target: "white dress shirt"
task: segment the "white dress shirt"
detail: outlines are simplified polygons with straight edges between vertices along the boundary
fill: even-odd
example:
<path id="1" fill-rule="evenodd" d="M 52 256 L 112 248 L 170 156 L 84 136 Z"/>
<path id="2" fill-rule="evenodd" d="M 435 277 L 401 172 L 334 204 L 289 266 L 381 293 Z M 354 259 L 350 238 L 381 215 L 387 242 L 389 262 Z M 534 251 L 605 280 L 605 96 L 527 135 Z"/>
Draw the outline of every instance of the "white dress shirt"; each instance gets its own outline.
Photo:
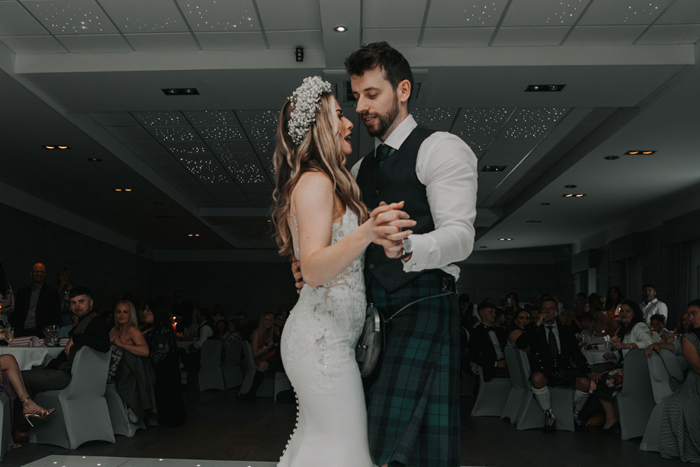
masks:
<path id="1" fill-rule="evenodd" d="M 646 323 L 649 325 L 651 324 L 650 319 L 654 314 L 660 314 L 664 316 L 668 319 L 668 309 L 666 303 L 662 302 L 656 298 L 650 302 L 646 304 L 642 302 L 641 306 Z"/>
<path id="2" fill-rule="evenodd" d="M 411 259 L 403 264 L 404 272 L 417 272 L 428 269 L 441 269 L 459 279 L 460 268 L 453 263 L 465 260 L 472 252 L 475 236 L 474 222 L 476 215 L 477 181 L 477 158 L 467 144 L 457 136 L 446 132 L 435 132 L 422 143 L 418 152 L 416 164 L 416 174 L 418 179 L 426 188 L 427 197 L 435 227 L 431 233 L 409 235 L 413 249 Z M 375 137 L 375 148 L 382 143 L 397 151 L 418 124 L 410 114 L 387 138 L 384 142 Z M 352 175 L 357 178 L 362 159 L 352 167 Z M 402 201 L 386 199 L 387 203 Z"/>
<path id="3" fill-rule="evenodd" d="M 505 357 L 499 341 L 493 328 L 494 327 L 489 325 L 488 334 L 493 345 L 494 349 L 496 353 L 496 360 L 503 360 Z M 493 367 L 497 366 L 497 362 L 495 362 Z"/>
<path id="4" fill-rule="evenodd" d="M 622 340 L 622 344 L 636 344 L 639 349 L 645 349 L 653 343 L 651 330 L 644 322 L 640 322 L 635 324 L 631 331 L 624 336 Z M 624 356 L 632 349 L 623 349 L 622 352 Z"/>
<path id="5" fill-rule="evenodd" d="M 193 344 L 196 349 L 201 349 L 204 342 L 213 336 L 213 330 L 209 322 L 210 321 L 206 321 L 200 325 L 199 330 L 199 337 L 198 341 Z"/>

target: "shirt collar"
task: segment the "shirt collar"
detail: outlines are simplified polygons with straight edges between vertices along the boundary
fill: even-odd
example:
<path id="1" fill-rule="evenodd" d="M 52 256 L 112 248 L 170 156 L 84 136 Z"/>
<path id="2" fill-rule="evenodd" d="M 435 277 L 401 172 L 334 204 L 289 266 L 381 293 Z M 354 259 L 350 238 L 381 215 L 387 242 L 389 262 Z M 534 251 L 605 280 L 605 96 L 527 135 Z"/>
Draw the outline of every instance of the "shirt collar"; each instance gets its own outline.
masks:
<path id="1" fill-rule="evenodd" d="M 382 144 L 385 144 L 394 150 L 398 150 L 411 133 L 418 125 L 414 118 L 410 115 L 402 122 L 401 122 L 387 138 L 383 143 L 379 138 L 375 138 L 375 153 L 377 147 Z"/>

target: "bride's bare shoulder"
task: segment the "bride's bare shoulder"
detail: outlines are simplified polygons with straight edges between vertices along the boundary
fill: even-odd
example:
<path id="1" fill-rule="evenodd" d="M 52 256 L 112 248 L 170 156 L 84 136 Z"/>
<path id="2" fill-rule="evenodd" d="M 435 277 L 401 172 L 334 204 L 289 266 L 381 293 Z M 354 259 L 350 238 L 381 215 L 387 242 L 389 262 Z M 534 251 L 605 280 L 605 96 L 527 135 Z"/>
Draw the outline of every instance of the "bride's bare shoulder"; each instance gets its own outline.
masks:
<path id="1" fill-rule="evenodd" d="M 294 188 L 294 198 L 303 197 L 303 198 L 317 196 L 332 194 L 333 192 L 333 185 L 329 177 L 324 173 L 317 171 L 309 171 L 302 174 L 297 184 Z"/>

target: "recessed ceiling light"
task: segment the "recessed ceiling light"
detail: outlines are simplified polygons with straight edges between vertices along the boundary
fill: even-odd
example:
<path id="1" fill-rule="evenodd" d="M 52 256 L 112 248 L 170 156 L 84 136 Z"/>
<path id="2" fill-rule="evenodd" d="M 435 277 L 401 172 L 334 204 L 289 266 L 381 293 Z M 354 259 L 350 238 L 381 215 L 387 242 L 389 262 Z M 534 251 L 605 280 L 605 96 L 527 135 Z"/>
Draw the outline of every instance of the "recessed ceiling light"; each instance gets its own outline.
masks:
<path id="1" fill-rule="evenodd" d="M 295 56 L 296 62 L 303 62 L 304 58 L 304 51 L 303 47 L 297 47 L 295 50 Z"/>
<path id="2" fill-rule="evenodd" d="M 193 95 L 199 95 L 199 91 L 195 88 L 163 88 L 162 91 L 166 96 L 172 96 Z"/>
<path id="3" fill-rule="evenodd" d="M 87 160 L 91 162 L 101 162 L 102 160 L 102 159 L 94 157 L 89 158 Z"/>
<path id="4" fill-rule="evenodd" d="M 499 238 L 499 241 L 512 241 L 512 238 Z"/>
<path id="5" fill-rule="evenodd" d="M 64 150 L 69 149 L 69 147 L 65 145 L 59 145 L 58 148 L 60 150 Z"/>
<path id="6" fill-rule="evenodd" d="M 525 92 L 561 92 L 566 85 L 564 84 L 535 84 L 531 85 L 528 85 Z"/>
<path id="7" fill-rule="evenodd" d="M 616 160 L 620 158 L 620 156 L 614 155 L 604 156 L 605 161 L 606 160 Z"/>
<path id="8" fill-rule="evenodd" d="M 506 168 L 508 166 L 506 166 L 487 165 L 482 168 L 482 172 L 503 172 Z"/>
<path id="9" fill-rule="evenodd" d="M 565 188 L 574 189 L 572 188 L 577 188 L 577 185 L 569 184 L 571 185 L 565 185 Z"/>
<path id="10" fill-rule="evenodd" d="M 201 235 L 198 233 L 190 233 L 186 235 L 189 237 L 198 237 Z"/>
<path id="11" fill-rule="evenodd" d="M 56 146 L 50 145 L 44 145 L 46 146 L 41 146 L 48 150 L 51 150 L 56 149 Z"/>
<path id="12" fill-rule="evenodd" d="M 334 31 L 340 33 L 342 33 L 347 32 L 348 28 L 346 26 L 342 25 L 337 25 L 339 26 L 334 27 Z"/>
<path id="13" fill-rule="evenodd" d="M 120 192 L 123 190 L 120 188 L 115 188 L 114 191 L 116 192 Z"/>
<path id="14" fill-rule="evenodd" d="M 117 192 L 131 192 L 134 190 L 130 188 L 115 188 L 114 191 Z"/>
<path id="15" fill-rule="evenodd" d="M 125 188 L 124 191 L 126 192 L 130 192 L 133 190 L 130 188 Z"/>
<path id="16" fill-rule="evenodd" d="M 586 194 L 580 193 L 577 194 L 573 193 L 568 193 L 561 196 L 568 198 L 581 198 L 585 196 L 586 196 Z"/>
<path id="17" fill-rule="evenodd" d="M 625 151 L 625 155 L 649 155 L 653 154 L 657 151 L 655 150 L 630 150 L 626 152 Z"/>

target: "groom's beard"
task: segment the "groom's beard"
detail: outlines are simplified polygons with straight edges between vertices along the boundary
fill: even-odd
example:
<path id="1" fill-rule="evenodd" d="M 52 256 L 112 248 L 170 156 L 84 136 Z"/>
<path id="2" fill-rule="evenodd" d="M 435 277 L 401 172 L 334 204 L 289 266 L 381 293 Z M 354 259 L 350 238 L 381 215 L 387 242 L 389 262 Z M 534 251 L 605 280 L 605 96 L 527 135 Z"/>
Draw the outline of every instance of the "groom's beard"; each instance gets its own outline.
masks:
<path id="1" fill-rule="evenodd" d="M 385 114 L 376 114 L 376 119 L 379 124 L 376 129 L 368 126 L 366 127 L 370 136 L 382 139 L 390 128 L 391 128 L 399 114 L 399 101 L 397 97 L 394 101 L 392 108 Z M 373 115 L 366 113 L 362 114 L 362 118 Z"/>

